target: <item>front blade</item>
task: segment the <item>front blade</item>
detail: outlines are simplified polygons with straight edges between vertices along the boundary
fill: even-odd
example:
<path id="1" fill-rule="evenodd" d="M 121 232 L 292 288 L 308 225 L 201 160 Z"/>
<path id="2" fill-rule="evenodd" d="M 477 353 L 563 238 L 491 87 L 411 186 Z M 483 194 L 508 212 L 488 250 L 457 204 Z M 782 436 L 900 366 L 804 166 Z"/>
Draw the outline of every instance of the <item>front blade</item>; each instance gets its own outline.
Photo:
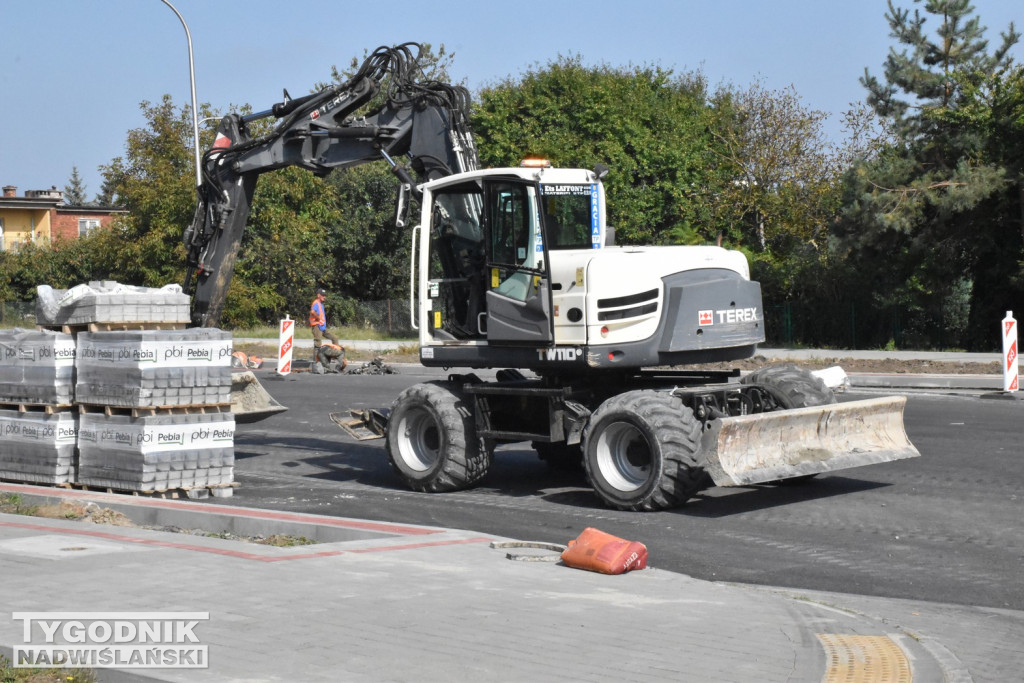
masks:
<path id="1" fill-rule="evenodd" d="M 726 418 L 714 421 L 702 437 L 707 469 L 717 486 L 742 486 L 915 457 L 921 455 L 907 437 L 902 420 L 906 397 L 893 396 Z"/>

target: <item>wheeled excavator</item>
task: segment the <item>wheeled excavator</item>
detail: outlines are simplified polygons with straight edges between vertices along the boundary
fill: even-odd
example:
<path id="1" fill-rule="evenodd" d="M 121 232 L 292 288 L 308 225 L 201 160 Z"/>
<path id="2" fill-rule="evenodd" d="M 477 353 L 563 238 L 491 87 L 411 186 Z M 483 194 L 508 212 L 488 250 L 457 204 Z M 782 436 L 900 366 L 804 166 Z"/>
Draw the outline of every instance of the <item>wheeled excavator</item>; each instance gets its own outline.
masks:
<path id="1" fill-rule="evenodd" d="M 617 246 L 606 220 L 605 169 L 560 169 L 536 158 L 514 168 L 480 169 L 469 121 L 467 90 L 420 77 L 415 43 L 374 50 L 350 80 L 307 96 L 285 100 L 265 112 L 224 117 L 213 146 L 203 157 L 203 179 L 195 220 L 185 234 L 196 325 L 217 326 L 259 174 L 289 165 L 321 174 L 381 159 L 398 177 L 396 228 L 406 228 L 412 198 L 418 199 L 419 219 L 411 230 L 410 296 L 412 325 L 418 330 L 422 365 L 455 370 L 445 380 L 417 384 L 400 393 L 388 411 L 374 411 L 392 469 L 412 489 L 430 493 L 473 487 L 487 475 L 498 445 L 528 441 L 549 463 L 581 463 L 597 495 L 610 507 L 642 511 L 674 508 L 708 485 L 740 486 L 810 477 L 834 470 L 919 456 L 903 429 L 904 396 L 839 402 L 820 378 L 793 365 L 771 366 L 749 373 L 692 369 L 693 365 L 749 359 L 765 339 L 762 295 L 743 254 L 716 246 Z M 272 116 L 279 121 L 268 134 L 249 136 L 250 124 Z M 493 379 L 480 379 L 483 370 L 496 371 Z"/>

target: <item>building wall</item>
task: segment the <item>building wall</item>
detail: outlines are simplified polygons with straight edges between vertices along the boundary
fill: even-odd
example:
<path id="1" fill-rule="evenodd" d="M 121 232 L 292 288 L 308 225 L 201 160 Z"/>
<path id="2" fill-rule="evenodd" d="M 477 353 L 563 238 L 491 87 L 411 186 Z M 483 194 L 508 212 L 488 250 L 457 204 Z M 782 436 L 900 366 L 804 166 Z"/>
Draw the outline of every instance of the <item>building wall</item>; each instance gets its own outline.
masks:
<path id="1" fill-rule="evenodd" d="M 65 209 L 55 212 L 52 228 L 53 242 L 57 243 L 63 240 L 73 240 L 79 238 L 79 219 L 99 219 L 101 228 L 106 228 L 113 220 L 115 216 L 108 214 L 84 213 L 77 213 L 72 209 Z"/>
<path id="2" fill-rule="evenodd" d="M 10 251 L 17 244 L 32 241 L 41 244 L 49 244 L 51 237 L 51 214 L 56 213 L 52 210 L 34 209 L 1 209 L 0 215 L 2 219 L 3 235 L 3 248 Z"/>

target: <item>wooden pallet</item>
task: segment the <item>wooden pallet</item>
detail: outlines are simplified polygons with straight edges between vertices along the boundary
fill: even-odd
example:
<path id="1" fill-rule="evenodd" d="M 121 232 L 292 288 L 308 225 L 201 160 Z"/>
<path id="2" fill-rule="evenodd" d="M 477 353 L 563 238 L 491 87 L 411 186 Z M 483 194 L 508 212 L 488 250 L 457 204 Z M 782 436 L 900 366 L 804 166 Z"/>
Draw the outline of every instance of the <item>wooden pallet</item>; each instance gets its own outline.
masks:
<path id="1" fill-rule="evenodd" d="M 112 416 L 147 417 L 162 415 L 198 415 L 231 413 L 231 403 L 215 404 L 181 405 L 163 406 L 149 406 L 133 407 L 78 403 L 79 414 L 100 414 Z"/>
<path id="2" fill-rule="evenodd" d="M 187 328 L 190 323 L 184 322 L 152 321 L 132 321 L 128 322 L 96 322 L 73 324 L 68 323 L 48 325 L 37 325 L 37 329 L 61 332 L 67 334 L 74 334 L 81 332 L 128 331 L 169 330 L 179 330 Z"/>
<path id="3" fill-rule="evenodd" d="M 74 411 L 74 405 L 70 404 L 38 404 L 28 403 L 0 402 L 0 410 L 12 410 L 21 413 L 36 413 L 50 415 Z"/>
<path id="4" fill-rule="evenodd" d="M 235 488 L 240 488 L 240 482 L 199 486 L 159 488 L 140 490 L 84 484 L 73 482 L 63 483 L 37 482 L 5 477 L 0 478 L 0 482 L 25 485 L 75 490 L 167 499 L 175 499 L 186 498 L 198 500 L 213 497 L 231 497 Z"/>
<path id="5" fill-rule="evenodd" d="M 138 490 L 74 483 L 70 487 L 77 490 L 103 492 L 115 494 L 166 499 L 179 499 L 183 497 L 195 500 L 205 499 L 211 497 L 231 497 L 235 488 L 241 487 L 239 482 L 234 482 L 227 484 L 222 484 L 201 486 L 175 487 Z"/>
<path id="6" fill-rule="evenodd" d="M 0 477 L 0 483 L 7 483 L 24 485 L 66 489 L 70 490 L 75 488 L 75 484 L 68 482 L 46 482 L 28 481 L 23 479 L 7 477 Z"/>

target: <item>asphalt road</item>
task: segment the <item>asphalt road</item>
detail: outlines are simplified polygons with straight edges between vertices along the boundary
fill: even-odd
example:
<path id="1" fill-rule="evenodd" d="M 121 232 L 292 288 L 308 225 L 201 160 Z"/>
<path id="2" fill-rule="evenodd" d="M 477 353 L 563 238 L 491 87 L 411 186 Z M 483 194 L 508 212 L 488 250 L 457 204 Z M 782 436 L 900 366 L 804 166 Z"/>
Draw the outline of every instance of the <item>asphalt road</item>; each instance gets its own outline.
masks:
<path id="1" fill-rule="evenodd" d="M 381 441 L 355 442 L 330 420 L 329 413 L 353 408 L 386 407 L 407 385 L 439 376 L 439 372 L 405 365 L 398 375 L 292 375 L 284 380 L 269 372 L 258 373 L 266 389 L 291 410 L 263 422 L 239 426 L 236 436 L 236 479 L 241 485 L 225 503 L 357 518 L 463 528 L 520 539 L 564 543 L 589 526 L 648 545 L 651 565 L 705 579 L 1024 610 L 1024 529 L 1024 452 L 1021 448 L 1024 401 L 985 400 L 972 395 L 910 394 L 905 416 L 908 434 L 923 457 L 823 475 L 802 486 L 767 486 L 708 490 L 680 509 L 655 513 L 629 513 L 606 509 L 589 489 L 582 474 L 553 472 L 524 444 L 500 447 L 490 474 L 477 489 L 449 494 L 420 494 L 408 491 L 390 470 Z"/>

